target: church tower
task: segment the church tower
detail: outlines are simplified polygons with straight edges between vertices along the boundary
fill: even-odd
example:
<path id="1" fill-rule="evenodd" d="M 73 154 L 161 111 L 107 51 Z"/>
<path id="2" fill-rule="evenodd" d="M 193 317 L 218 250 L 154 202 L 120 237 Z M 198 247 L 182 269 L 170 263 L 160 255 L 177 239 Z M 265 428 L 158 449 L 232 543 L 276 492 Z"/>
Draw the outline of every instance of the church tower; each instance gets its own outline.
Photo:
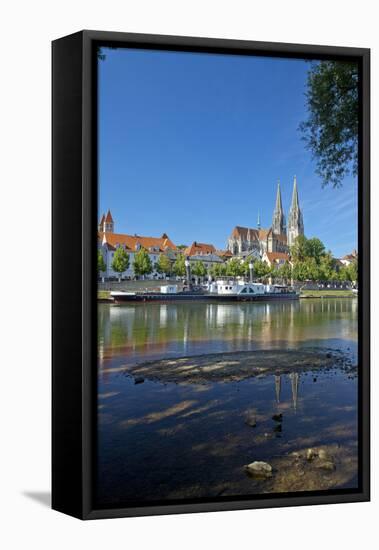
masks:
<path id="1" fill-rule="evenodd" d="M 285 218 L 283 210 L 280 186 L 280 182 L 278 181 L 276 200 L 275 209 L 273 214 L 272 223 L 272 232 L 275 234 L 286 234 L 286 227 Z"/>
<path id="2" fill-rule="evenodd" d="M 99 232 L 104 232 L 113 233 L 114 231 L 114 223 L 110 210 L 108 210 L 107 215 L 103 214 L 98 227 Z"/>
<path id="3" fill-rule="evenodd" d="M 296 175 L 294 179 L 292 199 L 291 207 L 289 212 L 288 223 L 288 232 L 287 236 L 288 246 L 292 246 L 299 235 L 304 235 L 303 215 L 300 209 L 298 194 Z"/>

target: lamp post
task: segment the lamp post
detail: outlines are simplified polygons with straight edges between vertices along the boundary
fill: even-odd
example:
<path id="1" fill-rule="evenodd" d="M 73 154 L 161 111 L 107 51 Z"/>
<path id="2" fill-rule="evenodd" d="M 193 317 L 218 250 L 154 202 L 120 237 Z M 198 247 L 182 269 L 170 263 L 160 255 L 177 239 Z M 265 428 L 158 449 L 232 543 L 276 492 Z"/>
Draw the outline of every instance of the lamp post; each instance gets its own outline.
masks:
<path id="1" fill-rule="evenodd" d="M 191 273 L 191 272 L 189 259 L 188 261 L 188 257 L 185 261 L 186 275 L 187 280 L 188 284 L 188 288 L 191 292 L 192 288 Z"/>
<path id="2" fill-rule="evenodd" d="M 252 262 L 249 262 L 249 268 L 250 282 L 253 282 L 253 267 L 254 267 Z"/>

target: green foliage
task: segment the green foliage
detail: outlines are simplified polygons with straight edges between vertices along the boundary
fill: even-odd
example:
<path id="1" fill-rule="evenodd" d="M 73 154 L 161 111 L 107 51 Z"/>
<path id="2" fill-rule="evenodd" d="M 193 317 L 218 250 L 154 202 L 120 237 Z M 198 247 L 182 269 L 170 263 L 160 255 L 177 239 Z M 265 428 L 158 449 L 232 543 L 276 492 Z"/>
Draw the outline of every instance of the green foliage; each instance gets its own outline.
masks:
<path id="1" fill-rule="evenodd" d="M 185 250 L 187 247 L 187 245 L 183 244 L 179 245 L 177 245 L 177 248 L 180 250 Z"/>
<path id="2" fill-rule="evenodd" d="M 191 268 L 192 274 L 196 276 L 197 277 L 205 277 L 207 274 L 207 270 L 202 261 L 196 261 L 195 263 L 191 265 Z"/>
<path id="3" fill-rule="evenodd" d="M 100 249 L 98 250 L 97 263 L 97 267 L 98 273 L 100 273 L 106 271 L 106 265 L 104 260 L 103 255 Z"/>
<path id="4" fill-rule="evenodd" d="M 184 255 L 180 254 L 179 254 L 176 259 L 173 266 L 173 271 L 175 275 L 182 277 L 184 277 L 186 273 L 185 263 L 185 259 Z"/>
<path id="5" fill-rule="evenodd" d="M 308 119 L 300 124 L 300 129 L 307 147 L 312 153 L 317 163 L 317 172 L 321 177 L 324 185 L 331 184 L 335 187 L 339 186 L 346 175 L 350 173 L 357 174 L 358 160 L 358 123 L 359 115 L 358 88 L 358 64 L 353 62 L 329 61 L 322 61 L 312 64 L 308 74 L 306 97 L 308 112 Z"/>
<path id="6" fill-rule="evenodd" d="M 346 270 L 338 274 L 336 267 L 336 262 L 331 253 L 325 251 L 325 247 L 321 240 L 317 238 L 308 239 L 303 236 L 299 236 L 291 249 L 292 275 L 293 279 L 300 281 L 331 281 L 341 279 L 346 276 Z M 352 279 L 342 279 L 344 280 L 350 280 Z"/>
<path id="7" fill-rule="evenodd" d="M 292 270 L 293 278 L 298 281 L 304 281 L 308 279 L 308 270 L 306 261 L 297 261 L 294 265 Z"/>
<path id="8" fill-rule="evenodd" d="M 217 263 L 212 266 L 210 270 L 210 274 L 214 277 L 221 277 L 226 276 L 227 272 L 227 265 L 223 263 Z"/>
<path id="9" fill-rule="evenodd" d="M 151 260 L 147 251 L 142 247 L 135 255 L 134 260 L 133 267 L 135 275 L 142 276 L 151 273 L 153 270 L 153 266 Z"/>
<path id="10" fill-rule="evenodd" d="M 335 262 L 330 252 L 324 254 L 320 261 L 319 268 L 318 276 L 318 280 L 324 281 L 337 280 L 338 278 L 335 268 Z"/>
<path id="11" fill-rule="evenodd" d="M 115 251 L 111 266 L 113 270 L 121 275 L 124 272 L 128 269 L 129 265 L 129 256 L 123 247 L 119 246 Z"/>
<path id="12" fill-rule="evenodd" d="M 317 264 L 319 264 L 322 256 L 325 254 L 325 247 L 321 240 L 315 237 L 309 239 L 305 239 L 305 247 L 306 257 L 314 258 Z"/>
<path id="13" fill-rule="evenodd" d="M 275 271 L 274 276 L 287 282 L 291 280 L 292 276 L 292 267 L 288 260 L 286 263 L 278 267 Z"/>
<path id="14" fill-rule="evenodd" d="M 355 283 L 358 282 L 358 264 L 357 260 L 354 260 L 348 267 L 349 271 L 349 275 L 350 279 L 349 280 Z"/>
<path id="15" fill-rule="evenodd" d="M 256 260 L 253 265 L 254 265 L 254 273 L 257 278 L 262 279 L 266 278 L 271 272 L 271 268 L 267 263 L 260 260 Z"/>
<path id="16" fill-rule="evenodd" d="M 167 256 L 163 254 L 162 253 L 159 257 L 158 261 L 155 266 L 156 271 L 163 274 L 170 275 L 172 270 L 172 266 L 171 262 Z"/>
<path id="17" fill-rule="evenodd" d="M 227 262 L 226 267 L 226 275 L 229 276 L 235 277 L 244 275 L 245 271 L 245 269 L 243 263 L 242 265 L 240 260 L 236 258 L 233 258 Z"/>
<path id="18" fill-rule="evenodd" d="M 350 281 L 354 283 L 356 283 L 358 279 L 358 266 L 357 261 L 355 261 L 350 264 L 346 266 L 345 265 L 340 268 L 338 273 L 338 277 L 340 281 L 344 282 L 345 281 Z"/>
<path id="19" fill-rule="evenodd" d="M 291 253 L 291 258 L 293 262 L 303 262 L 307 256 L 308 254 L 307 240 L 305 236 L 303 235 L 299 235 L 295 240 L 294 244 L 292 246 L 290 251 Z"/>

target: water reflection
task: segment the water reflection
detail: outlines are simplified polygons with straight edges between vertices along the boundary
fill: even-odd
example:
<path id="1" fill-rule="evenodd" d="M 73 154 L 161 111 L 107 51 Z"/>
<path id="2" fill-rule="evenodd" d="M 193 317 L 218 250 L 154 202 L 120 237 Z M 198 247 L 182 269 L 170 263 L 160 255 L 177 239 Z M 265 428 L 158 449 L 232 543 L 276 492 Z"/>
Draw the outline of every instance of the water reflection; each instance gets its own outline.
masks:
<path id="1" fill-rule="evenodd" d="M 97 496 L 99 503 L 117 505 L 127 502 L 161 499 L 198 498 L 353 487 L 357 485 L 357 379 L 336 363 L 336 368 L 319 370 L 295 369 L 292 363 L 288 369 L 239 381 L 198 384 L 158 383 L 147 379 L 138 384 L 123 372 L 123 365 L 143 362 L 149 359 L 163 359 L 232 351 L 318 347 L 343 351 L 342 355 L 356 361 L 357 321 L 358 302 L 349 298 L 263 304 L 139 304 L 114 307 L 104 304 L 99 305 L 98 353 L 99 357 L 98 414 L 98 473 Z M 320 471 L 305 461 L 300 471 L 292 453 L 305 452 L 308 447 L 322 447 L 334 456 L 337 468 L 331 472 Z M 256 482 L 246 476 L 244 466 L 254 460 L 269 461 L 276 473 L 269 482 Z M 246 413 L 253 410 L 256 417 L 254 427 L 245 423 Z"/>
<path id="2" fill-rule="evenodd" d="M 99 358 L 100 368 L 106 367 L 107 361 L 123 356 L 132 360 L 151 357 L 158 358 L 175 355 L 185 355 L 282 346 L 295 347 L 303 342 L 330 339 L 357 340 L 357 325 L 358 303 L 357 299 L 323 299 L 290 302 L 225 304 L 204 303 L 148 304 L 131 304 L 118 307 L 100 304 L 98 319 L 99 324 L 98 337 Z"/>

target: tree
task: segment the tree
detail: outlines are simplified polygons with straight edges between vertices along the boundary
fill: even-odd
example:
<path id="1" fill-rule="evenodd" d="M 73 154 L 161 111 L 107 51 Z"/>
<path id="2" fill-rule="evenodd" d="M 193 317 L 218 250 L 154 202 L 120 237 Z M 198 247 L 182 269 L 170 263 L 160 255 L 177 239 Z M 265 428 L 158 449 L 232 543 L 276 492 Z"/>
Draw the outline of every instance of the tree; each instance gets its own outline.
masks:
<path id="1" fill-rule="evenodd" d="M 263 279 L 267 277 L 271 272 L 271 268 L 267 263 L 260 260 L 256 260 L 253 265 L 253 269 L 255 274 L 257 278 Z"/>
<path id="2" fill-rule="evenodd" d="M 225 276 L 227 272 L 227 268 L 226 264 L 222 263 L 217 263 L 213 265 L 210 270 L 210 274 L 214 277 L 221 277 Z"/>
<path id="3" fill-rule="evenodd" d="M 353 283 L 357 283 L 358 281 L 358 262 L 359 261 L 355 260 L 348 266 L 348 270 L 350 279 Z"/>
<path id="4" fill-rule="evenodd" d="M 150 258 L 148 253 L 144 248 L 140 248 L 140 250 L 135 254 L 133 266 L 134 271 L 135 275 L 139 276 L 143 276 L 152 272 L 153 270 L 153 266 Z"/>
<path id="5" fill-rule="evenodd" d="M 308 270 L 307 265 L 305 261 L 299 261 L 294 264 L 292 272 L 294 280 L 299 281 L 304 281 L 308 279 Z"/>
<path id="6" fill-rule="evenodd" d="M 329 61 L 322 61 L 312 64 L 308 74 L 306 96 L 306 100 L 308 111 L 308 118 L 299 125 L 307 148 L 311 151 L 317 163 L 317 173 L 322 177 L 323 185 L 332 184 L 334 188 L 340 186 L 344 177 L 350 173 L 356 176 L 358 165 L 358 126 L 359 112 L 358 89 L 358 64 L 353 62 Z"/>
<path id="7" fill-rule="evenodd" d="M 286 283 L 291 280 L 292 276 L 292 267 L 288 260 L 286 262 L 279 267 L 275 270 L 275 277 L 276 277 L 285 281 Z"/>
<path id="8" fill-rule="evenodd" d="M 170 275 L 171 273 L 172 267 L 171 262 L 167 256 L 163 254 L 162 253 L 159 257 L 158 261 L 155 266 L 156 271 L 159 273 L 165 274 L 166 275 Z"/>
<path id="9" fill-rule="evenodd" d="M 173 266 L 173 271 L 177 276 L 184 277 L 186 273 L 185 263 L 185 259 L 184 255 L 180 254 L 179 254 L 176 259 Z"/>
<path id="10" fill-rule="evenodd" d="M 191 268 L 192 274 L 196 276 L 197 277 L 205 277 L 207 273 L 207 270 L 202 261 L 196 261 Z"/>
<path id="11" fill-rule="evenodd" d="M 129 256 L 123 247 L 119 246 L 115 251 L 111 266 L 113 270 L 114 271 L 118 273 L 119 273 L 119 282 L 121 279 L 122 273 L 123 273 L 128 269 L 129 265 Z"/>
<path id="12" fill-rule="evenodd" d="M 226 274 L 229 276 L 235 277 L 244 275 L 244 267 L 240 260 L 236 258 L 232 258 L 226 265 Z"/>
<path id="13" fill-rule="evenodd" d="M 100 249 L 98 251 L 97 261 L 97 265 L 98 275 L 101 273 L 106 271 L 106 265 L 104 260 L 103 255 Z M 102 277 L 103 283 L 104 281 L 104 277 Z"/>
<path id="14" fill-rule="evenodd" d="M 305 248 L 306 256 L 315 260 L 318 265 L 320 262 L 321 257 L 325 254 L 325 247 L 321 240 L 315 237 L 314 237 L 310 239 L 306 239 L 305 246 Z"/>
<path id="15" fill-rule="evenodd" d="M 341 282 L 350 281 L 354 283 L 356 283 L 358 279 L 358 265 L 356 260 L 348 265 L 345 265 L 340 268 L 338 273 L 338 277 Z"/>
<path id="16" fill-rule="evenodd" d="M 335 268 L 335 262 L 332 256 L 331 252 L 326 252 L 321 259 L 319 269 L 319 280 L 325 281 L 336 280 L 338 277 Z"/>
<path id="17" fill-rule="evenodd" d="M 296 237 L 295 241 L 291 248 L 291 259 L 295 262 L 300 262 L 304 261 L 308 254 L 307 241 L 306 237 L 303 235 L 298 235 L 300 236 Z"/>

